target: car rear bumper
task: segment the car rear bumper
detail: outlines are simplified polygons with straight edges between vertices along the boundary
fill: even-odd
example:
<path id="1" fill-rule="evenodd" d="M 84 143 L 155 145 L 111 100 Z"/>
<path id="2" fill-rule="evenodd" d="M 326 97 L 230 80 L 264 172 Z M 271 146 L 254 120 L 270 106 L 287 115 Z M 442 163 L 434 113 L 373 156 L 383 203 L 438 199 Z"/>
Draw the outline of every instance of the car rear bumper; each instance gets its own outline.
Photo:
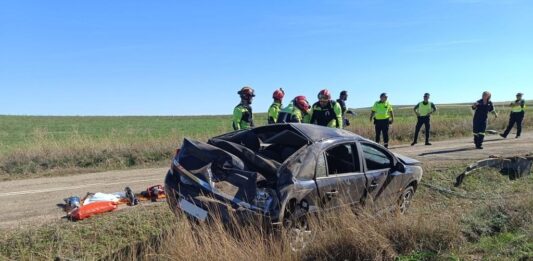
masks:
<path id="1" fill-rule="evenodd" d="M 255 211 L 233 204 L 222 199 L 216 198 L 200 190 L 192 185 L 187 185 L 180 182 L 179 174 L 169 170 L 165 179 L 165 188 L 167 196 L 167 201 L 172 211 L 177 214 L 183 213 L 190 219 L 201 222 L 220 221 L 226 225 L 235 224 L 252 224 L 275 225 L 278 223 L 273 223 L 271 218 Z"/>

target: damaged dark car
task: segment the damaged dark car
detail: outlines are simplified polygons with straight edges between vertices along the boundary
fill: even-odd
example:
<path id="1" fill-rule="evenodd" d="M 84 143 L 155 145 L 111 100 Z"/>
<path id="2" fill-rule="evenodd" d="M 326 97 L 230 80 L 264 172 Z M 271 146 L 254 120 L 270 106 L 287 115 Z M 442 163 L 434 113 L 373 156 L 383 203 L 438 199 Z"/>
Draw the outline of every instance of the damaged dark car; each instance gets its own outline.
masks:
<path id="1" fill-rule="evenodd" d="M 259 216 L 270 224 L 280 226 L 291 224 L 309 214 L 327 210 L 331 211 L 344 205 L 348 205 L 357 209 L 370 206 L 384 210 L 393 210 L 404 213 L 407 209 L 422 177 L 422 169 L 418 161 L 393 153 L 382 146 L 348 131 L 306 124 L 277 124 L 228 133 L 203 142 L 185 139 L 181 148 L 177 152 L 165 180 L 165 186 L 170 206 L 174 211 L 182 211 L 195 220 L 204 221 L 216 216 L 226 222 L 231 218 L 248 219 L 252 216 Z"/>

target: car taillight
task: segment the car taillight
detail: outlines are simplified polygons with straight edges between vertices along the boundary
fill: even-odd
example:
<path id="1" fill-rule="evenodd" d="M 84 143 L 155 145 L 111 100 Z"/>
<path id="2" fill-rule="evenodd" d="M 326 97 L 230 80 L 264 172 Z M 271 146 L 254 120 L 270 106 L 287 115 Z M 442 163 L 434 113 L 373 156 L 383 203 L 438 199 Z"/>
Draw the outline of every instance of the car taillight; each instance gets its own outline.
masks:
<path id="1" fill-rule="evenodd" d="M 178 162 L 178 158 L 180 151 L 179 147 L 177 150 L 176 148 L 176 153 L 173 159 L 172 158 L 171 169 L 175 170 L 174 169 L 174 167 L 177 166 Z"/>

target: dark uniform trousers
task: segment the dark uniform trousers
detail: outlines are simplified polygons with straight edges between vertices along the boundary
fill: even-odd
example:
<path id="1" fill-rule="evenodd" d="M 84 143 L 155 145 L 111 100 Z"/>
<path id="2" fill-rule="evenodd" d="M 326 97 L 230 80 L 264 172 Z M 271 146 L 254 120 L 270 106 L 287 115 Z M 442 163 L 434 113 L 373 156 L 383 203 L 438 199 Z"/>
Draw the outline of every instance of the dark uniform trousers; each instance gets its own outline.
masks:
<path id="1" fill-rule="evenodd" d="M 473 122 L 473 126 L 474 142 L 476 146 L 480 147 L 484 141 L 486 129 L 487 127 L 487 119 L 478 119 L 474 118 Z"/>
<path id="2" fill-rule="evenodd" d="M 417 122 L 415 130 L 414 138 L 414 142 L 417 142 L 418 140 L 418 136 L 422 126 L 424 125 L 425 127 L 425 142 L 427 143 L 429 142 L 430 130 L 430 116 L 419 116 Z"/>
<path id="3" fill-rule="evenodd" d="M 503 136 L 507 137 L 507 136 L 516 123 L 517 127 L 517 132 L 516 136 L 519 137 L 521 134 L 522 128 L 522 124 L 524 117 L 524 111 L 520 111 L 522 112 L 511 112 L 509 122 L 507 127 L 503 135 Z"/>
<path id="4" fill-rule="evenodd" d="M 378 143 L 380 143 L 380 138 L 382 134 L 383 136 L 383 140 L 385 145 L 388 146 L 389 138 L 389 126 L 390 124 L 389 119 L 385 119 L 381 120 L 375 119 L 374 121 L 376 137 L 375 136 L 375 141 Z"/>

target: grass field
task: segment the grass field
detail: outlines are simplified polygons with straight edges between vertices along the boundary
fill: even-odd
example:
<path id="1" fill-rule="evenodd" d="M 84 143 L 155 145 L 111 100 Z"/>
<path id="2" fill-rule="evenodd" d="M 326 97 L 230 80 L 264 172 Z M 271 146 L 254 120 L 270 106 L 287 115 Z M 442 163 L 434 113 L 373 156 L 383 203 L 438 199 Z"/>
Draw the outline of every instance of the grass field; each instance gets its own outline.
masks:
<path id="1" fill-rule="evenodd" d="M 457 162 L 453 164 L 441 162 L 424 164 L 425 174 L 423 182 L 417 192 L 411 211 L 405 216 L 388 215 L 378 217 L 361 213 L 357 215 L 348 210 L 322 215 L 319 222 L 312 223 L 317 232 L 312 244 L 302 252 L 293 252 L 288 247 L 286 235 L 272 236 L 254 226 L 250 226 L 230 232 L 218 225 L 202 226 L 193 225 L 182 218 L 175 219 L 166 204 L 141 206 L 75 223 L 60 221 L 45 226 L 14 231 L 7 231 L 0 236 L 0 258 L 17 260 L 42 259 L 84 260 L 91 259 L 130 260 L 134 259 L 151 260 L 530 260 L 533 255 L 533 175 L 513 182 L 495 171 L 479 171 L 468 177 L 461 188 L 453 188 L 452 183 L 457 174 L 461 172 L 467 162 Z M 436 191 L 434 187 L 448 189 L 452 192 Z"/>
<path id="2" fill-rule="evenodd" d="M 0 178 L 5 179 L 27 177 L 48 174 L 72 173 L 124 168 L 156 166 L 167 163 L 168 159 L 181 142 L 184 137 L 203 140 L 216 135 L 231 131 L 231 116 L 163 117 L 47 117 L 25 116 L 0 116 Z M 471 123 L 472 113 L 469 107 L 464 105 L 442 105 L 432 119 L 432 136 L 434 140 L 440 140 L 471 135 Z M 395 108 L 396 119 L 391 130 L 392 144 L 411 142 L 416 120 L 411 106 L 400 106 Z M 350 119 L 353 124 L 347 129 L 371 139 L 374 135 L 373 124 L 368 120 L 369 113 L 368 109 L 359 109 L 356 116 Z M 489 129 L 502 130 L 505 126 L 508 119 L 508 109 L 502 106 L 497 106 L 501 116 L 497 119 L 491 118 L 489 122 Z M 530 105 L 526 113 L 525 128 L 529 129 L 533 118 Z M 265 114 L 256 114 L 256 124 L 261 125 L 266 123 Z"/>

